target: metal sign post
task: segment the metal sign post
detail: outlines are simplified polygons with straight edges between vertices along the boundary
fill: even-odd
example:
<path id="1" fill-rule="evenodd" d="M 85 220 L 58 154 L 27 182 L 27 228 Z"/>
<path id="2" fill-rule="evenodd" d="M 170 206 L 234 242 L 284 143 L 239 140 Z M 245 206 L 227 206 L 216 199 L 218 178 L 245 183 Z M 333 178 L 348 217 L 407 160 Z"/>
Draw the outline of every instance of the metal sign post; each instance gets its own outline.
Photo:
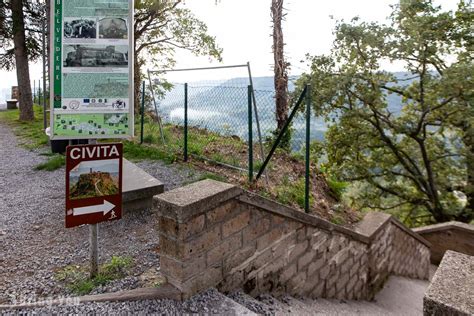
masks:
<path id="1" fill-rule="evenodd" d="M 93 278 L 97 276 L 98 274 L 99 259 L 98 252 L 98 224 L 91 224 L 90 226 L 89 224 L 90 238 L 90 277 Z"/>

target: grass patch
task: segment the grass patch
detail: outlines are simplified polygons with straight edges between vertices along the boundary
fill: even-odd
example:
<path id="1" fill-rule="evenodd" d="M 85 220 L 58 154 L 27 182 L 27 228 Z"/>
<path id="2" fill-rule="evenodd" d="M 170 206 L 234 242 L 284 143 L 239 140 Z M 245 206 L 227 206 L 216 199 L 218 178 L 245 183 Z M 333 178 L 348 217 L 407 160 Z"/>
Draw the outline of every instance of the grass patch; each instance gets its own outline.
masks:
<path id="1" fill-rule="evenodd" d="M 24 122 L 19 120 L 19 109 L 14 110 L 0 111 L 0 121 L 4 122 L 13 127 L 13 133 L 19 137 L 21 145 L 29 149 L 32 149 L 45 146 L 48 142 L 48 136 L 44 133 L 43 124 L 43 108 L 39 106 L 34 106 L 35 119 L 32 121 Z"/>
<path id="2" fill-rule="evenodd" d="M 146 159 L 155 160 L 161 160 L 169 164 L 175 162 L 177 159 L 177 155 L 170 151 L 166 150 L 166 148 L 161 148 L 153 146 L 143 145 L 134 142 L 128 141 L 124 141 L 123 144 L 124 157 L 130 160 L 142 160 Z"/>
<path id="3" fill-rule="evenodd" d="M 222 182 L 227 182 L 227 179 L 224 177 L 220 175 L 208 172 L 203 174 L 195 181 L 199 181 L 203 180 L 208 179 L 219 181 Z"/>
<path id="4" fill-rule="evenodd" d="M 288 177 L 284 177 L 280 186 L 276 187 L 276 193 L 277 199 L 280 203 L 287 204 L 291 204 L 295 203 L 304 209 L 305 203 L 305 178 L 300 178 L 295 181 L 290 181 Z M 314 199 L 310 194 L 309 201 L 310 205 L 314 204 Z"/>
<path id="5" fill-rule="evenodd" d="M 90 293 L 95 288 L 106 284 L 114 280 L 122 278 L 127 274 L 126 271 L 132 264 L 132 258 L 128 257 L 113 256 L 110 261 L 100 266 L 98 275 L 94 279 L 89 278 L 89 270 L 85 267 L 74 265 L 69 265 L 58 271 L 55 275 L 56 280 L 66 283 L 66 287 L 74 293 L 78 295 L 82 295 Z"/>
<path id="6" fill-rule="evenodd" d="M 46 162 L 39 164 L 35 167 L 35 170 L 39 170 L 52 171 L 56 170 L 64 166 L 65 164 L 65 156 L 57 154 L 56 155 L 52 155 Z"/>

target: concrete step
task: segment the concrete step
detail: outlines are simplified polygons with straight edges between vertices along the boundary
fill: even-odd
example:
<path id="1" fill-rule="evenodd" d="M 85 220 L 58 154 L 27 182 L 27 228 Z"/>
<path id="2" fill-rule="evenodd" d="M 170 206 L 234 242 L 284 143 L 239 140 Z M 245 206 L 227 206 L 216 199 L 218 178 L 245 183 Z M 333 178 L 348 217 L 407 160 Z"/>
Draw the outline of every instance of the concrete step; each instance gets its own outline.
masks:
<path id="1" fill-rule="evenodd" d="M 126 159 L 123 159 L 122 199 L 122 203 L 124 212 L 127 212 L 144 209 L 151 209 L 153 202 L 153 196 L 164 192 L 164 184 L 131 162 Z"/>

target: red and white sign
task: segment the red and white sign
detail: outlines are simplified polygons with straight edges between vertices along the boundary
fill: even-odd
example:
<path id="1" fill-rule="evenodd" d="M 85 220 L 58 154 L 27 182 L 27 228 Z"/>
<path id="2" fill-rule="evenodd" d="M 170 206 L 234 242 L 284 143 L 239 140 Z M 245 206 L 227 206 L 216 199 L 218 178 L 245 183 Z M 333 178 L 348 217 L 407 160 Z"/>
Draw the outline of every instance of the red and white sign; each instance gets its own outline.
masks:
<path id="1" fill-rule="evenodd" d="M 106 144 L 80 145 L 68 146 L 66 150 L 66 227 L 69 228 L 84 224 L 94 224 L 105 221 L 121 219 L 122 203 L 122 155 L 123 147 L 121 143 L 108 143 Z"/>

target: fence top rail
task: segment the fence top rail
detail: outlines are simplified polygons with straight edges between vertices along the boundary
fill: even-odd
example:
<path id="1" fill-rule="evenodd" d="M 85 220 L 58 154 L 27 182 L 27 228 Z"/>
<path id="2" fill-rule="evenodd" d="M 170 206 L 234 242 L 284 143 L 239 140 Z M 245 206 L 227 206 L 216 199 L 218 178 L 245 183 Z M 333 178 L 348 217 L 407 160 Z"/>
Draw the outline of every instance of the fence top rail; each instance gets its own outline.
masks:
<path id="1" fill-rule="evenodd" d="M 170 72 L 186 71 L 203 70 L 222 69 L 227 68 L 231 68 L 248 67 L 248 64 L 240 64 L 238 65 L 216 66 L 211 67 L 207 67 L 187 68 L 178 68 L 172 69 L 152 70 L 148 70 L 149 73 L 153 73 Z"/>

